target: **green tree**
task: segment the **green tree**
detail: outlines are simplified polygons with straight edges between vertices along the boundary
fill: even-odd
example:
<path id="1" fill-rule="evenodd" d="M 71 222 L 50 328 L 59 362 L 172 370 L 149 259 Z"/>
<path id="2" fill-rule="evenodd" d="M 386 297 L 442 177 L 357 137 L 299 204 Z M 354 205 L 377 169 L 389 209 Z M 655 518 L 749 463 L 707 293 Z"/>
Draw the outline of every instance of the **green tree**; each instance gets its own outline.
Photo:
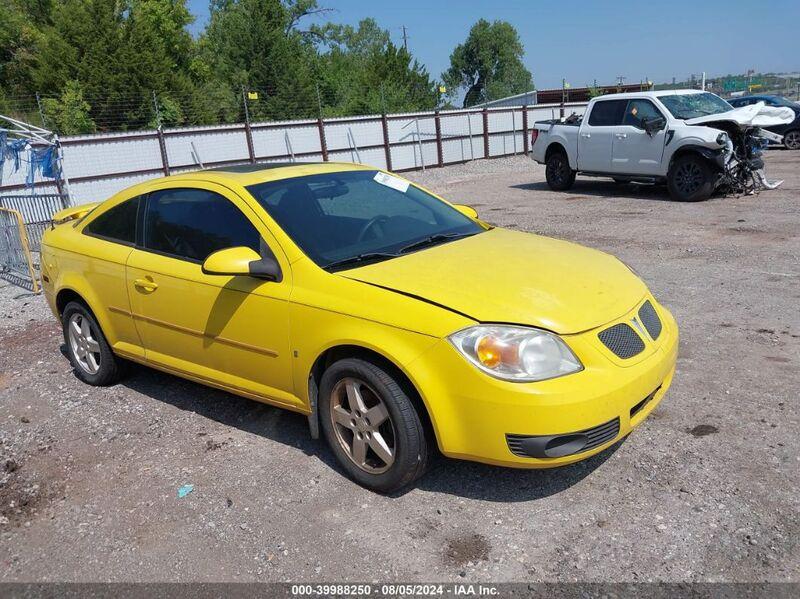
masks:
<path id="1" fill-rule="evenodd" d="M 322 94 L 326 104 L 325 114 L 333 116 L 388 112 L 423 110 L 435 107 L 437 99 L 436 86 L 422 66 L 405 49 L 392 44 L 388 31 L 381 29 L 374 19 L 364 19 L 357 26 L 328 24 L 322 27 L 312 28 L 312 31 L 327 49 L 320 57 L 319 77 Z"/>
<path id="2" fill-rule="evenodd" d="M 49 127 L 61 134 L 68 135 L 96 132 L 96 126 L 90 115 L 90 105 L 84 99 L 80 84 L 76 81 L 68 81 L 59 99 L 47 98 L 42 101 L 42 106 Z"/>
<path id="3" fill-rule="evenodd" d="M 503 21 L 488 22 L 482 18 L 473 25 L 465 42 L 456 47 L 450 57 L 450 67 L 442 76 L 451 98 L 461 90 L 465 91 L 463 106 L 468 107 L 489 100 L 526 92 L 533 89 L 532 75 L 525 67 L 522 61 L 524 53 L 523 45 L 516 30 L 510 23 Z"/>
<path id="4" fill-rule="evenodd" d="M 298 30 L 298 24 L 303 16 L 317 10 L 316 3 L 310 1 L 285 3 L 278 0 L 214 0 L 211 5 L 211 16 L 203 41 L 202 61 L 210 65 L 213 78 L 233 90 L 249 89 L 259 91 L 259 99 L 249 105 L 254 118 L 293 118 L 316 115 L 317 109 L 314 69 L 317 56 L 314 45 L 307 34 Z"/>

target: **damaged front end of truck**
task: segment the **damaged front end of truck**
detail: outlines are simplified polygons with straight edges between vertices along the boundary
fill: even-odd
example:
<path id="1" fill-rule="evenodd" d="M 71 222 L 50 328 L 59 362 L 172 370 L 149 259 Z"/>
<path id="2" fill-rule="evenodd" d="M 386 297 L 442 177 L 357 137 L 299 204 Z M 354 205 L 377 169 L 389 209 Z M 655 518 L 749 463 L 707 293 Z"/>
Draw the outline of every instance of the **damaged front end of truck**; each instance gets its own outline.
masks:
<path id="1" fill-rule="evenodd" d="M 794 121 L 795 115 L 791 109 L 783 107 L 769 107 L 762 102 L 722 113 L 708 115 L 686 120 L 687 125 L 709 127 L 720 131 L 716 141 L 722 148 L 720 176 L 716 186 L 722 192 L 735 195 L 752 195 L 763 189 L 774 189 L 781 185 L 784 181 L 769 181 L 766 175 L 763 152 L 770 143 L 782 143 L 782 136 L 769 131 L 764 128 L 788 123 Z"/>

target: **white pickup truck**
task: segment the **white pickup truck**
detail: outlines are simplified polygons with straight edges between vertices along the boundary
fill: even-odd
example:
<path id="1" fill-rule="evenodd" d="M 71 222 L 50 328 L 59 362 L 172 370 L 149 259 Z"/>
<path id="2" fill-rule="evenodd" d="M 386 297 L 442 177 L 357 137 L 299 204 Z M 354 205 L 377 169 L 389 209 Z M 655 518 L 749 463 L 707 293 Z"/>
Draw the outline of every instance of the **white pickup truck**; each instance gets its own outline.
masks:
<path id="1" fill-rule="evenodd" d="M 591 100 L 583 116 L 535 123 L 532 132 L 532 159 L 545 165 L 546 181 L 552 190 L 566 190 L 572 186 L 578 173 L 591 176 L 612 177 L 616 182 L 666 183 L 673 199 L 683 201 L 705 200 L 717 189 L 735 193 L 752 193 L 758 189 L 775 187 L 780 183 L 769 183 L 764 175 L 761 151 L 770 140 L 780 142 L 781 137 L 760 128 L 792 121 L 795 115 L 791 109 L 767 107 L 762 103 L 735 109 L 715 94 L 696 90 L 671 90 L 604 95 Z"/>

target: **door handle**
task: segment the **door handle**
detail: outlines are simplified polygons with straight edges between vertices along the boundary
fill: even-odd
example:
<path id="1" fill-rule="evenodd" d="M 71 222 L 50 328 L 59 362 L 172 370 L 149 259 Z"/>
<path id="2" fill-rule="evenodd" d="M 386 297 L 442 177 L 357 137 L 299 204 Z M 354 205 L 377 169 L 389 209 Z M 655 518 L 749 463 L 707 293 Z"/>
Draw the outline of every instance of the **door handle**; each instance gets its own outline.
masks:
<path id="1" fill-rule="evenodd" d="M 625 133 L 616 133 L 615 135 L 618 139 L 622 139 L 627 138 L 627 134 Z"/>
<path id="2" fill-rule="evenodd" d="M 153 292 L 158 288 L 158 284 L 154 281 L 150 279 L 134 279 L 134 285 L 135 287 L 143 290 L 149 292 Z"/>
<path id="3" fill-rule="evenodd" d="M 589 133 L 581 133 L 581 137 L 586 138 L 590 138 L 591 136 L 591 134 Z"/>

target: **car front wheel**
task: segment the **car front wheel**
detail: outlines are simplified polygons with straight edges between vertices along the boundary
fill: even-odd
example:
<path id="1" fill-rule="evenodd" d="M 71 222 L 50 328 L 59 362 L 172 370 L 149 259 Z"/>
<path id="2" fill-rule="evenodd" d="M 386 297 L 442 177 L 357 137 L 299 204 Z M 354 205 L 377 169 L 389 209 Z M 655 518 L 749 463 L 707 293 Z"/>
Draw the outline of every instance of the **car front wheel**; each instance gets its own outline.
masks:
<path id="1" fill-rule="evenodd" d="M 695 202 L 705 200 L 711 195 L 714 189 L 715 174 L 707 162 L 701 157 L 697 155 L 686 155 L 678 158 L 670 168 L 667 178 L 667 184 L 670 195 L 674 200 L 686 202 Z"/>
<path id="2" fill-rule="evenodd" d="M 62 314 L 62 323 L 67 353 L 76 375 L 80 380 L 91 385 L 102 386 L 113 384 L 121 378 L 123 371 L 123 362 L 114 355 L 104 335 L 93 314 L 84 304 L 77 302 L 69 302 L 65 307 Z"/>
<path id="3" fill-rule="evenodd" d="M 549 187 L 555 191 L 565 191 L 572 187 L 576 176 L 576 172 L 570 168 L 567 155 L 562 151 L 555 151 L 546 160 L 545 170 L 546 180 Z"/>
<path id="4" fill-rule="evenodd" d="M 422 476 L 426 468 L 429 451 L 424 428 L 419 415 L 409 396 L 396 376 L 374 363 L 356 357 L 336 361 L 323 374 L 319 391 L 319 409 L 322 428 L 326 439 L 337 459 L 349 476 L 364 487 L 383 493 L 390 493 L 410 484 Z"/>

